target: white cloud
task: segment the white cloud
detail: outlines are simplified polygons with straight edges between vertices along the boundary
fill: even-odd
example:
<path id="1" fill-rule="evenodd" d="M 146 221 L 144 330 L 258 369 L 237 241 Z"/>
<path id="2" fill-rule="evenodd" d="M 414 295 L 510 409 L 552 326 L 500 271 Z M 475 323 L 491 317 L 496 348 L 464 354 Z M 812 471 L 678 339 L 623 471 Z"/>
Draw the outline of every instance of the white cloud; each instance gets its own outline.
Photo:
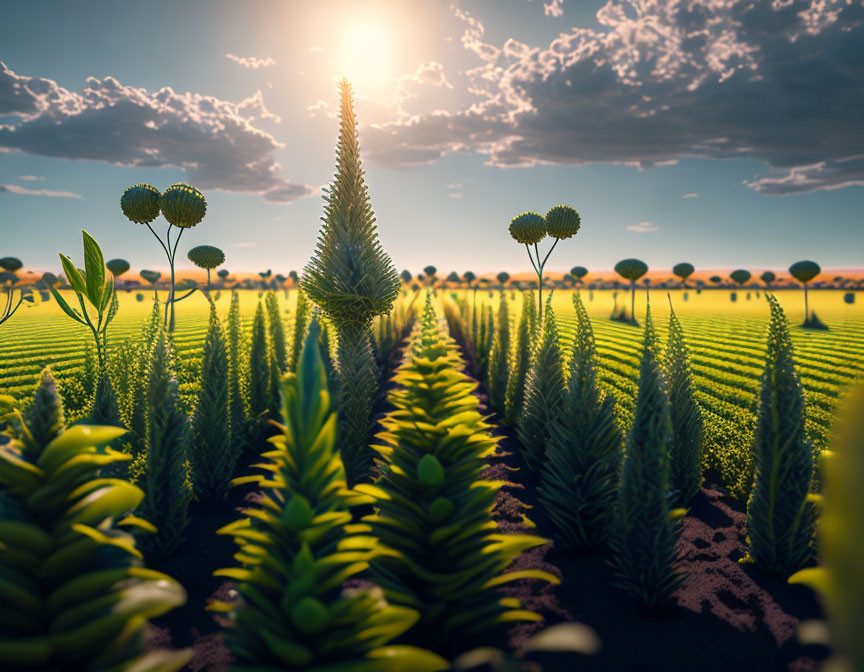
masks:
<path id="1" fill-rule="evenodd" d="M 549 0 L 548 2 L 544 2 L 544 13 L 546 16 L 559 17 L 563 16 L 563 0 Z"/>
<path id="2" fill-rule="evenodd" d="M 626 227 L 627 230 L 639 233 L 652 233 L 658 231 L 660 227 L 652 224 L 651 222 L 643 221 L 636 225 L 631 225 Z"/>
<path id="3" fill-rule="evenodd" d="M 242 57 L 226 52 L 225 57 L 234 62 L 248 69 L 256 69 L 270 67 L 276 65 L 276 61 L 271 57 L 262 58 L 254 57 Z"/>
<path id="4" fill-rule="evenodd" d="M 46 179 L 42 176 L 30 175 L 23 175 L 18 178 L 21 181 L 40 181 Z"/>
<path id="5" fill-rule="evenodd" d="M 681 199 L 689 199 L 696 198 L 700 195 L 697 193 L 689 193 L 682 195 Z"/>
<path id="6" fill-rule="evenodd" d="M 279 121 L 265 106 L 260 91 L 238 103 L 196 93 L 177 93 L 167 86 L 154 92 L 122 84 L 112 77 L 86 79 L 86 87 L 80 92 L 69 91 L 52 80 L 18 75 L 0 62 L 0 116 L 18 117 L 17 121 L 0 125 L 0 149 L 73 160 L 93 160 L 131 167 L 175 167 L 185 171 L 187 180 L 198 188 L 260 194 L 269 202 L 288 202 L 318 193 L 317 187 L 286 180 L 275 158 L 276 151 L 283 146 L 271 135 L 256 126 L 258 120 Z"/>
<path id="7" fill-rule="evenodd" d="M 32 196 L 36 196 L 56 198 L 67 198 L 80 199 L 83 197 L 76 193 L 65 191 L 55 191 L 44 189 L 30 189 L 19 185 L 9 184 L 0 184 L 0 193 L 6 192 L 14 194 Z"/>

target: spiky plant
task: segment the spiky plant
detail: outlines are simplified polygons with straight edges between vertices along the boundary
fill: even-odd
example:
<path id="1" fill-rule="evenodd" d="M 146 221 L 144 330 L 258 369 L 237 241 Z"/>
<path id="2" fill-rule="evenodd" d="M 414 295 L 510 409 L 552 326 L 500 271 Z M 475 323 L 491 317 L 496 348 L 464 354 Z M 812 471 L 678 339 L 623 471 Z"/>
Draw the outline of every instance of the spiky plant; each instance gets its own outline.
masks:
<path id="1" fill-rule="evenodd" d="M 509 303 L 503 290 L 502 290 L 499 297 L 499 304 L 497 316 L 497 325 L 495 329 L 494 342 L 490 356 L 487 384 L 489 393 L 489 402 L 492 409 L 503 415 L 505 408 L 508 377 L 510 369 L 510 334 Z"/>
<path id="2" fill-rule="evenodd" d="M 141 479 L 144 496 L 137 513 L 156 527 L 157 533 L 139 538 L 139 543 L 148 558 L 163 558 L 170 556 L 183 541 L 189 521 L 188 508 L 191 497 L 186 475 L 188 419 L 178 407 L 178 384 L 174 372 L 174 358 L 170 340 L 166 331 L 161 329 L 152 352 L 146 393 L 148 409 L 146 466 Z"/>
<path id="3" fill-rule="evenodd" d="M 241 451 L 248 443 L 249 410 L 248 387 L 245 373 L 248 362 L 245 337 L 240 312 L 238 291 L 233 291 L 227 321 L 228 360 L 229 368 L 229 420 L 232 444 L 236 450 Z"/>
<path id="4" fill-rule="evenodd" d="M 45 370 L 26 418 L 16 412 L 7 431 L 10 440 L 0 446 L 0 666 L 5 670 L 80 670 L 89 672 L 136 669 L 169 672 L 182 668 L 191 657 L 191 651 L 147 651 L 148 621 L 186 602 L 185 592 L 178 583 L 166 575 L 144 568 L 133 537 L 122 529 L 148 525 L 126 514 L 142 500 L 143 492 L 126 481 L 100 478 L 98 473 L 107 465 L 130 458 L 105 447 L 126 431 L 119 428 L 81 425 L 66 428 L 63 408 L 50 370 Z"/>
<path id="5" fill-rule="evenodd" d="M 264 493 L 258 508 L 245 510 L 246 517 L 218 531 L 234 537 L 243 567 L 220 570 L 215 574 L 236 579 L 241 599 L 234 604 L 216 604 L 216 610 L 227 610 L 235 626 L 227 632 L 227 643 L 238 661 L 235 670 L 343 670 L 347 672 L 385 672 L 393 670 L 433 671 L 447 669 L 447 662 L 424 650 L 388 644 L 418 621 L 416 610 L 386 604 L 372 588 L 343 588 L 343 583 L 364 571 L 376 551 L 376 541 L 364 526 L 350 525 L 352 518 L 349 508 L 360 499 L 346 488 L 344 469 L 336 445 L 338 419 L 332 408 L 324 363 L 320 354 L 318 323 L 313 321 L 297 364 L 297 375 L 285 379 L 282 390 L 284 426 L 272 440 L 274 448 L 263 455 L 266 475 L 246 477 L 238 481 L 257 483 Z"/>
<path id="6" fill-rule="evenodd" d="M 248 376 L 247 382 L 249 393 L 249 402 L 251 422 L 251 439 L 257 443 L 266 438 L 268 421 L 272 416 L 274 409 L 272 405 L 271 368 L 271 359 L 272 355 L 268 341 L 266 319 L 262 303 L 259 299 L 253 322 L 251 343 L 249 355 Z"/>
<path id="7" fill-rule="evenodd" d="M 695 395 L 695 385 L 692 378 L 689 355 L 681 326 L 670 300 L 670 321 L 665 354 L 665 371 L 670 404 L 672 435 L 670 445 L 670 463 L 669 484 L 678 505 L 686 506 L 700 490 L 702 481 L 702 452 L 703 430 L 702 412 Z"/>
<path id="8" fill-rule="evenodd" d="M 280 309 L 278 297 L 275 292 L 271 291 L 266 294 L 265 302 L 268 320 L 269 338 L 278 370 L 282 373 L 288 372 L 288 354 L 285 330 Z"/>
<path id="9" fill-rule="evenodd" d="M 771 313 L 768 330 L 765 368 L 762 376 L 753 449 L 755 480 L 748 504 L 746 529 L 749 546 L 749 558 L 764 572 L 788 576 L 805 565 L 813 557 L 814 509 L 808 500 L 813 468 L 813 447 L 805 429 L 805 408 L 803 392 L 794 363 L 794 351 L 785 314 L 774 296 L 767 295 Z"/>
<path id="10" fill-rule="evenodd" d="M 395 267 L 379 242 L 372 208 L 362 170 L 351 87 L 346 79 L 340 83 L 341 102 L 340 133 L 337 148 L 337 170 L 334 181 L 325 199 L 325 214 L 315 254 L 305 268 L 300 284 L 308 296 L 332 321 L 338 333 L 337 368 L 340 399 L 340 446 L 350 485 L 364 478 L 372 461 L 367 442 L 371 427 L 371 413 L 378 386 L 378 372 L 371 346 L 371 326 L 374 316 L 389 312 L 399 292 L 400 280 Z"/>
<path id="11" fill-rule="evenodd" d="M 507 389 L 505 403 L 505 425 L 514 426 L 517 422 L 523 405 L 525 381 L 530 365 L 535 336 L 536 311 L 532 293 L 522 291 L 522 310 L 517 329 L 515 347 L 507 384 Z"/>
<path id="12" fill-rule="evenodd" d="M 542 331 L 525 379 L 523 404 L 518 423 L 518 436 L 523 445 L 526 464 L 533 470 L 538 471 L 542 468 L 552 427 L 557 418 L 564 400 L 566 388 L 556 320 L 549 301 L 544 317 Z"/>
<path id="13" fill-rule="evenodd" d="M 861 625 L 864 621 L 864 573 L 860 570 L 864 564 L 864 489 L 860 486 L 864 480 L 864 390 L 858 389 L 852 396 L 831 450 L 823 452 L 825 472 L 824 503 L 819 528 L 821 566 L 803 569 L 790 578 L 791 583 L 805 583 L 818 590 L 825 605 L 828 617 L 831 644 L 837 654 L 830 669 L 854 671 L 864 669 L 864 640 L 861 636 Z"/>
<path id="14" fill-rule="evenodd" d="M 640 369 L 639 389 L 632 427 L 627 439 L 621 474 L 614 530 L 609 542 L 613 552 L 613 561 L 618 585 L 649 607 L 659 606 L 669 601 L 682 580 L 675 545 L 681 529 L 678 518 L 682 511 L 670 511 L 668 502 L 669 446 L 671 435 L 670 409 L 666 384 L 656 350 L 656 343 L 649 305 L 645 319 L 645 333 Z"/>
<path id="15" fill-rule="evenodd" d="M 229 406 L 229 375 L 228 352 L 223 329 L 214 305 L 211 304 L 208 331 L 203 351 L 197 398 L 190 429 L 189 455 L 194 493 L 200 502 L 222 501 L 226 498 L 231 485 L 231 481 L 240 453 L 231 441 Z"/>
<path id="16" fill-rule="evenodd" d="M 305 294 L 302 290 L 298 290 L 294 314 L 290 367 L 292 371 L 296 371 L 296 368 L 299 363 L 303 344 L 304 343 L 310 314 L 310 306 Z M 329 361 L 329 352 L 325 353 L 325 355 Z"/>
<path id="17" fill-rule="evenodd" d="M 124 405 L 127 410 L 127 425 L 136 437 L 132 443 L 134 456 L 146 450 L 148 439 L 149 408 L 147 392 L 150 378 L 152 357 L 161 328 L 161 316 L 158 302 L 154 300 L 150 316 L 142 328 L 140 337 L 138 341 L 136 354 L 131 364 L 132 368 L 131 384 L 126 394 Z"/>
<path id="18" fill-rule="evenodd" d="M 501 484 L 483 480 L 482 473 L 497 443 L 477 409 L 476 385 L 461 372 L 464 364 L 452 339 L 444 336 L 428 295 L 425 310 L 411 341 L 409 355 L 397 371 L 394 382 L 399 386 L 388 394 L 394 409 L 383 421 L 385 431 L 379 435 L 380 477 L 375 485 L 360 484 L 356 489 L 375 498 L 376 513 L 363 519 L 386 548 L 372 563 L 373 575 L 391 602 L 418 610 L 421 614 L 415 638 L 445 657 L 490 643 L 505 623 L 515 620 L 539 620 L 539 615 L 518 609 L 513 600 L 503 599 L 495 587 L 517 579 L 532 578 L 557 582 L 554 576 L 533 569 L 501 574 L 522 551 L 545 543 L 541 537 L 497 533 L 490 517 Z"/>
<path id="19" fill-rule="evenodd" d="M 556 529 L 562 546 L 590 547 L 605 541 L 613 528 L 622 450 L 622 435 L 616 419 L 614 397 L 601 389 L 597 377 L 596 349 L 592 326 L 578 292 L 573 299 L 576 316 L 576 331 L 570 363 L 570 375 L 560 412 L 552 424 L 539 493 L 540 502 Z"/>

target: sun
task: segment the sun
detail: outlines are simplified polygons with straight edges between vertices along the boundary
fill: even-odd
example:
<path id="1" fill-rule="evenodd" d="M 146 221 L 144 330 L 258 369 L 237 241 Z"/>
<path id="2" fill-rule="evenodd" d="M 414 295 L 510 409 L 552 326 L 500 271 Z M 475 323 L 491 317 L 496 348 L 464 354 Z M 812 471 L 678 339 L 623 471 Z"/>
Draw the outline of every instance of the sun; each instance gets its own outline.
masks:
<path id="1" fill-rule="evenodd" d="M 374 17 L 351 23 L 344 31 L 337 49 L 337 55 L 333 62 L 337 78 L 346 77 L 351 83 L 358 94 L 367 96 L 385 93 L 392 91 L 396 78 L 395 57 L 395 48 L 392 29 L 384 18 Z"/>

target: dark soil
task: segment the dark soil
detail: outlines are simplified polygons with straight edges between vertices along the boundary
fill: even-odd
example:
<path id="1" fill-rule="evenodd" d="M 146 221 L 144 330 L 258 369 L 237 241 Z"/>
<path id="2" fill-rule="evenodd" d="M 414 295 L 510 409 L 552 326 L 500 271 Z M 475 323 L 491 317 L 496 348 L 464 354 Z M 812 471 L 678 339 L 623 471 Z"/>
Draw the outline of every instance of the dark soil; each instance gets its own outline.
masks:
<path id="1" fill-rule="evenodd" d="M 798 622 L 824 616 L 811 590 L 767 576 L 736 561 L 744 555 L 744 505 L 729 498 L 710 474 L 683 521 L 683 531 L 678 546 L 686 577 L 671 606 L 651 612 L 613 586 L 614 576 L 605 551 L 563 551 L 555 548 L 554 541 L 520 556 L 511 569 L 541 568 L 561 578 L 560 586 L 530 580 L 512 584 L 503 591 L 521 599 L 524 607 L 541 613 L 545 623 L 514 626 L 510 633 L 510 646 L 514 649 L 542 627 L 565 621 L 578 621 L 593 628 L 601 640 L 601 652 L 591 656 L 571 653 L 534 655 L 530 658 L 547 672 L 703 672 L 735 670 L 739 672 L 812 671 L 829 654 L 825 648 L 797 644 L 795 633 Z M 188 539 L 173 558 L 153 566 L 181 581 L 188 593 L 188 604 L 153 622 L 153 645 L 196 649 L 189 670 L 219 672 L 227 670 L 231 658 L 223 642 L 222 625 L 203 607 L 214 599 L 226 599 L 234 584 L 211 574 L 216 569 L 235 565 L 233 539 L 215 534 L 218 529 L 239 517 L 241 509 L 255 501 L 254 486 L 234 488 L 228 501 L 212 509 L 193 503 Z M 494 515 L 501 530 L 534 533 L 554 540 L 554 532 L 536 499 L 537 478 L 521 461 L 521 445 L 509 429 L 502 429 L 499 451 L 487 471 L 487 477 L 512 482 L 501 491 Z M 239 476 L 252 472 L 248 458 L 237 472 Z M 387 410 L 383 401 L 376 406 L 376 417 Z"/>

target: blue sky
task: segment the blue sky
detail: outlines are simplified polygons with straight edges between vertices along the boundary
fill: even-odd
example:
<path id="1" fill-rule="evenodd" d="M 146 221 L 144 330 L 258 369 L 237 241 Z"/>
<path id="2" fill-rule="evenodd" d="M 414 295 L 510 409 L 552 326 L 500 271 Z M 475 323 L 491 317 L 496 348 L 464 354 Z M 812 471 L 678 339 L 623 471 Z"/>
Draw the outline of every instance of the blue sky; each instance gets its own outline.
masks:
<path id="1" fill-rule="evenodd" d="M 322 210 L 319 188 L 332 178 L 338 78 L 347 74 L 356 88 L 362 152 L 382 241 L 399 268 L 486 272 L 528 270 L 525 252 L 506 232 L 510 218 L 526 209 L 542 212 L 559 202 L 574 205 L 584 218 L 580 234 L 558 246 L 549 268 L 609 269 L 622 257 L 638 256 L 657 269 L 687 260 L 702 268 L 784 268 L 800 258 L 812 258 L 828 269 L 864 266 L 864 89 L 864 7 L 839 0 L 751 0 L 668 2 L 660 0 L 529 0 L 258 2 L 30 2 L 6 3 L 0 33 L 0 255 L 17 255 L 31 268 L 55 268 L 58 250 L 80 257 L 80 228 L 95 234 L 109 257 L 126 257 L 135 269 L 165 267 L 161 251 L 146 229 L 125 220 L 119 208 L 119 196 L 128 185 L 146 181 L 162 189 L 179 180 L 199 186 L 209 200 L 208 216 L 182 239 L 182 249 L 205 243 L 223 247 L 230 270 L 300 270 L 312 252 Z"/>

